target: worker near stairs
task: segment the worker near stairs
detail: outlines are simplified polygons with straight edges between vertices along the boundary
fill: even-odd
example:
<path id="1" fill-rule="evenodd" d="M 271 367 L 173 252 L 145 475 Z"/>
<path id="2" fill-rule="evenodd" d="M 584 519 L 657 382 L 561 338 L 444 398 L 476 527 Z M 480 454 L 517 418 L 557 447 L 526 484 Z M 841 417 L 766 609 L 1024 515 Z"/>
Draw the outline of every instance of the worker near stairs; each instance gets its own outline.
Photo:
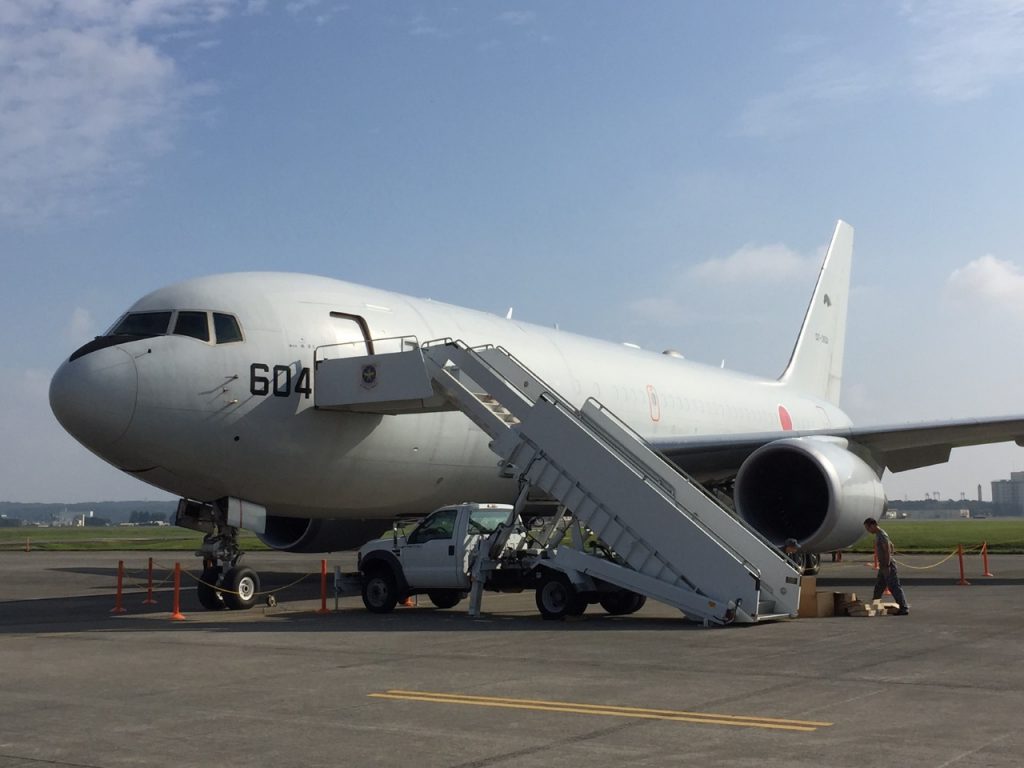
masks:
<path id="1" fill-rule="evenodd" d="M 784 543 L 782 549 L 784 554 L 798 566 L 798 567 L 803 568 L 804 564 L 804 559 L 799 552 L 799 542 L 794 538 L 788 538 Z"/>
<path id="2" fill-rule="evenodd" d="M 864 528 L 875 537 L 875 549 L 878 565 L 878 573 L 873 595 L 873 599 L 877 600 L 881 598 L 886 588 L 890 590 L 899 607 L 897 615 L 908 615 L 909 610 L 905 595 L 901 586 L 895 561 L 892 542 L 886 532 L 878 526 L 877 520 L 870 517 L 864 520 Z"/>

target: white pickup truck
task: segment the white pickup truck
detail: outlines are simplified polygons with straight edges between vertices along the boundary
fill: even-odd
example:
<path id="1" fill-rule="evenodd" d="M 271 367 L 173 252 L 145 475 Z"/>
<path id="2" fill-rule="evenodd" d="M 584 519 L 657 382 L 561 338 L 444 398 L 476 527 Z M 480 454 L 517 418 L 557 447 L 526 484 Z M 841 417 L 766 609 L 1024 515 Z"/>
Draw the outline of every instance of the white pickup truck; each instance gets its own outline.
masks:
<path id="1" fill-rule="evenodd" d="M 473 585 L 473 569 L 487 591 L 514 592 L 535 589 L 537 608 L 545 619 L 553 619 L 582 614 L 590 603 L 600 603 L 608 613 L 619 615 L 640 610 L 646 599 L 642 596 L 558 565 L 557 550 L 531 546 L 533 534 L 508 504 L 462 503 L 437 509 L 406 534 L 396 522 L 391 535 L 367 543 L 359 551 L 359 566 L 364 606 L 373 613 L 387 613 L 408 596 L 425 594 L 437 608 L 452 608 L 469 593 Z"/>

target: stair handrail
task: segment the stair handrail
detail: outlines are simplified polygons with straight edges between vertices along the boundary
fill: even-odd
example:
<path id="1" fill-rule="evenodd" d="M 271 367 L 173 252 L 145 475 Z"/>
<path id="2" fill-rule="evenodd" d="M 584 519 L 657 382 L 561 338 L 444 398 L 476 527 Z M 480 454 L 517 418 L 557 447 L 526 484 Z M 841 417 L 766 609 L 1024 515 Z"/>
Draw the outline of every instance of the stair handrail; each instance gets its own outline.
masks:
<path id="1" fill-rule="evenodd" d="M 667 485 L 665 480 L 650 467 L 638 461 L 624 444 L 592 421 L 576 416 L 579 424 L 600 439 L 610 443 L 615 450 L 615 455 L 635 472 L 680 513 L 751 571 L 757 578 L 761 578 L 761 569 L 715 530 L 698 514 L 694 513 L 675 496 L 674 489 Z M 721 508 L 721 503 L 707 492 L 696 480 L 684 474 L 684 479 L 693 487 L 699 490 L 714 505 Z M 765 542 L 772 551 L 777 551 L 771 543 Z M 739 521 L 742 526 L 750 530 L 743 521 Z M 553 406 L 559 407 L 559 403 L 551 401 Z M 633 436 L 642 440 L 633 430 Z M 538 446 L 542 453 L 548 454 Z"/>
<path id="2" fill-rule="evenodd" d="M 653 452 L 688 482 L 690 486 L 698 491 L 717 506 L 722 507 L 722 503 L 705 487 L 682 468 L 661 456 L 639 433 L 603 404 L 595 398 L 591 397 L 586 401 L 591 403 L 634 440 Z M 738 515 L 730 514 L 741 526 L 758 539 L 776 556 L 783 561 L 789 562 L 789 558 L 782 552 L 767 538 Z M 630 455 L 629 450 L 613 435 L 608 434 L 601 426 L 585 418 L 585 414 L 581 408 L 581 420 L 593 427 L 603 436 L 623 448 L 623 453 Z M 670 495 L 675 498 L 674 491 Z M 727 545 L 730 549 L 734 549 L 731 545 Z M 653 471 L 654 467 L 648 470 Z"/>
<path id="3" fill-rule="evenodd" d="M 399 340 L 401 352 L 407 351 L 405 342 L 409 341 L 408 350 L 416 349 L 421 346 L 416 336 L 411 334 L 395 336 L 367 339 L 359 339 L 348 341 L 317 345 L 314 349 L 314 369 L 327 358 L 320 359 L 321 350 L 338 347 L 364 345 L 367 355 L 379 354 L 376 350 L 377 343 Z"/>

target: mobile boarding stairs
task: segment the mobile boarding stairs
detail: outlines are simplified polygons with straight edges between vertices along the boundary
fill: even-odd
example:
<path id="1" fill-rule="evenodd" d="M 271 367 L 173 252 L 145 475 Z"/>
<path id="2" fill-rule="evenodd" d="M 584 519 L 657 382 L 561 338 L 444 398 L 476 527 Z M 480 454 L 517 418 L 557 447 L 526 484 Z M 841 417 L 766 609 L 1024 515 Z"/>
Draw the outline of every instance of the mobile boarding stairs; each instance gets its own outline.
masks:
<path id="1" fill-rule="evenodd" d="M 374 341 L 375 354 L 324 359 L 318 349 L 315 376 L 315 403 L 318 408 L 385 414 L 400 414 L 459 409 L 491 437 L 490 447 L 500 458 L 500 471 L 546 493 L 563 505 L 576 521 L 604 543 L 614 559 L 565 546 L 544 553 L 549 565 L 578 581 L 586 575 L 676 607 L 688 617 L 708 624 L 747 623 L 797 616 L 801 573 L 776 547 L 736 517 L 697 482 L 656 454 L 639 435 L 593 398 L 577 409 L 502 347 L 470 348 L 461 342 L 446 339 L 419 345 L 413 337 Z"/>

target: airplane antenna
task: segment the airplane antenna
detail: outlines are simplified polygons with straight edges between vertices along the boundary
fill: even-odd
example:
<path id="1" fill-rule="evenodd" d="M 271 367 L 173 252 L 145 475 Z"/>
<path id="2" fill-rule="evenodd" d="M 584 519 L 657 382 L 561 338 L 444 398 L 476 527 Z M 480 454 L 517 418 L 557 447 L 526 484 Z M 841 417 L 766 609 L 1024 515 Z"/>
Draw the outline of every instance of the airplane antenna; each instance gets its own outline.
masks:
<path id="1" fill-rule="evenodd" d="M 512 319 L 513 311 L 514 307 L 510 306 L 505 316 L 506 320 L 510 320 Z"/>
<path id="2" fill-rule="evenodd" d="M 725 369 L 725 366 L 726 362 L 724 358 L 721 362 L 720 367 L 721 369 Z"/>

